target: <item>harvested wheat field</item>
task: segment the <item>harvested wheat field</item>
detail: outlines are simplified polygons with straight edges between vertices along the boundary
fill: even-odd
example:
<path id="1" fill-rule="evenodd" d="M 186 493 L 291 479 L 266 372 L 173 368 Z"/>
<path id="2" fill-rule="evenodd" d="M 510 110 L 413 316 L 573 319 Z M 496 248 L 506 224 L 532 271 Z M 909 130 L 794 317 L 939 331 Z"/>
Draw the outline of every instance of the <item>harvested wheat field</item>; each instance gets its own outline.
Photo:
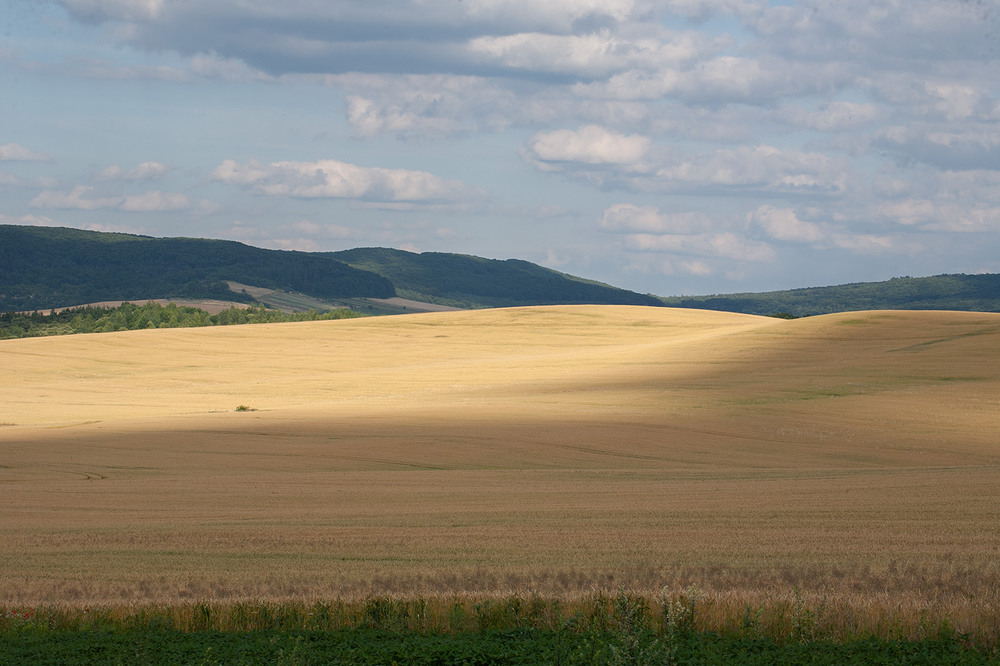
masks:
<path id="1" fill-rule="evenodd" d="M 864 613 L 873 624 L 917 622 L 923 613 L 944 613 L 957 628 L 1000 621 L 1000 314 L 948 312 L 868 312 L 785 320 L 703 311 L 605 306 L 570 306 L 424 314 L 323 322 L 128 332 L 0 342 L 0 604 L 174 603 L 195 600 L 360 598 L 373 594 L 434 595 L 542 594 L 569 598 L 621 587 L 645 594 L 697 585 L 721 615 L 798 593 L 844 617 Z"/>

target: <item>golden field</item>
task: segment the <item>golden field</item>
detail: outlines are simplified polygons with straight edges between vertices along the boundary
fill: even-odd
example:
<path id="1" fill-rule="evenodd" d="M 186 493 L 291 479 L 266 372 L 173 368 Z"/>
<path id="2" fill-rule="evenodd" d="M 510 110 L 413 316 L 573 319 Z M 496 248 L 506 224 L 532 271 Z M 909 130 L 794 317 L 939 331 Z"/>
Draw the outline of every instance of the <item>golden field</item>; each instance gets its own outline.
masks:
<path id="1" fill-rule="evenodd" d="M 421 314 L 354 320 L 101 334 L 0 341 L 0 604 L 144 604 L 197 600 L 362 598 L 368 595 L 493 595 L 534 593 L 569 598 L 622 587 L 645 595 L 696 584 L 722 615 L 799 593 L 814 606 L 824 602 L 845 623 L 854 612 L 886 626 L 946 615 L 959 629 L 1000 622 L 1000 314 L 950 312 L 866 312 L 786 320 L 702 311 L 610 306 L 567 306 Z"/>

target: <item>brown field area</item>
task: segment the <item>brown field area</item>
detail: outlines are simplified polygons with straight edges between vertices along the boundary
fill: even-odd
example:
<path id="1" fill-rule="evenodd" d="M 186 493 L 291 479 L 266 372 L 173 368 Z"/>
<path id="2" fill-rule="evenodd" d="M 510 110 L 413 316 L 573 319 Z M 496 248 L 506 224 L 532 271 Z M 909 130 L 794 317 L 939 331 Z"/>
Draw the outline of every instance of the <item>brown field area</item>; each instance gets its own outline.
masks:
<path id="1" fill-rule="evenodd" d="M 722 615 L 798 594 L 846 622 L 862 613 L 872 626 L 909 625 L 944 616 L 958 628 L 1000 627 L 1000 314 L 947 312 L 864 312 L 792 320 L 668 308 L 568 306 L 421 314 L 352 320 L 81 335 L 0 341 L 0 604 L 132 604 L 207 601 L 363 598 L 367 595 L 547 595 L 570 599 L 622 587 L 645 595 L 697 585 Z"/>

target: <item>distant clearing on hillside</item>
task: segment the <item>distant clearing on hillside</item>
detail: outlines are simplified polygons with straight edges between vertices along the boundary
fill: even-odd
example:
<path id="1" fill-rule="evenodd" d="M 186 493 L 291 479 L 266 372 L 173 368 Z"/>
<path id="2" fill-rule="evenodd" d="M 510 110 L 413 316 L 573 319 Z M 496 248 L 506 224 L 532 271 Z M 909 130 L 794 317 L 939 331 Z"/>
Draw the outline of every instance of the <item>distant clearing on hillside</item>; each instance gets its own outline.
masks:
<path id="1" fill-rule="evenodd" d="M 813 600 L 914 609 L 947 606 L 953 620 L 996 611 L 1000 584 L 1000 314 L 882 311 L 783 320 L 718 312 L 613 306 L 564 306 L 436 313 L 324 322 L 144 331 L 0 341 L 0 503 L 0 601 L 25 603 L 357 596 L 373 593 L 438 594 L 526 591 L 569 596 L 622 585 L 645 592 L 695 583 L 719 602 L 741 604 L 798 589 Z"/>

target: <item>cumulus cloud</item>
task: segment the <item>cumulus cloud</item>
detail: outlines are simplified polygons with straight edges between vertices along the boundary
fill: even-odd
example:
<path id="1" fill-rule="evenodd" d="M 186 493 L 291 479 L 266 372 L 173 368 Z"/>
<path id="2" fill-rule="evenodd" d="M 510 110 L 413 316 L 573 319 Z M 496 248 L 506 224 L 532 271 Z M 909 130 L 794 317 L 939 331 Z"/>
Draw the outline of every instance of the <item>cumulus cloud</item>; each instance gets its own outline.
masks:
<path id="1" fill-rule="evenodd" d="M 516 106 L 514 95 L 479 77 L 442 75 L 420 76 L 416 75 L 398 76 L 345 75 L 330 78 L 331 82 L 353 92 L 346 96 L 347 120 L 359 137 L 371 137 L 386 133 L 401 136 L 415 136 L 433 137 L 471 131 L 481 127 L 509 125 L 510 117 L 505 111 Z"/>
<path id="2" fill-rule="evenodd" d="M 638 206 L 628 203 L 609 206 L 604 212 L 600 225 L 603 230 L 617 232 L 636 233 L 693 233 L 711 227 L 711 219 L 703 213 L 697 212 L 663 213 L 655 206 Z"/>
<path id="3" fill-rule="evenodd" d="M 123 201 L 123 197 L 104 197 L 88 198 L 88 193 L 92 191 L 93 187 L 78 185 L 66 193 L 50 190 L 44 191 L 35 197 L 28 205 L 34 208 L 57 209 L 68 209 L 91 210 L 106 208 L 113 208 L 119 206 Z"/>
<path id="4" fill-rule="evenodd" d="M 929 0 L 813 0 L 807 3 L 772 7 L 754 19 L 752 27 L 765 37 L 780 35 L 784 38 L 767 42 L 770 47 L 802 59 L 829 59 L 846 57 L 843 51 L 845 45 L 849 47 L 851 55 L 881 66 L 886 59 L 918 59 L 935 60 L 940 58 L 942 44 L 954 45 L 956 54 L 981 56 L 983 47 L 990 36 L 990 29 L 972 2 Z"/>
<path id="5" fill-rule="evenodd" d="M 883 218 L 901 225 L 915 227 L 930 231 L 957 232 L 1000 232 L 1000 206 L 981 201 L 959 202 L 952 200 L 936 201 L 925 199 L 906 199 L 881 205 L 878 211 Z"/>
<path id="6" fill-rule="evenodd" d="M 562 162 L 574 162 L 591 165 L 607 164 L 612 165 L 625 165 L 637 169 L 642 168 L 642 161 L 649 149 L 651 141 L 648 137 L 637 135 L 624 135 L 596 125 L 588 125 L 576 130 L 565 129 L 538 133 L 529 142 L 526 150 L 528 158 L 537 164 L 555 167 Z"/>
<path id="7" fill-rule="evenodd" d="M 481 36 L 468 41 L 467 47 L 472 56 L 497 66 L 516 71 L 552 73 L 584 78 L 597 78 L 633 71 L 656 71 L 669 66 L 680 66 L 708 53 L 716 52 L 731 44 L 727 39 L 709 39 L 699 34 L 691 32 L 633 36 L 602 32 L 565 35 L 534 32 L 495 36 Z"/>
<path id="8" fill-rule="evenodd" d="M 744 261 L 765 262 L 773 260 L 776 255 L 773 249 L 764 242 L 748 238 L 730 230 L 713 228 L 719 226 L 706 215 L 697 212 L 665 213 L 652 206 L 639 206 L 627 203 L 607 207 L 599 224 L 603 230 L 620 235 L 623 249 L 638 253 L 660 253 L 684 256 L 688 255 Z"/>
<path id="9" fill-rule="evenodd" d="M 894 243 L 892 238 L 888 236 L 862 233 L 854 234 L 839 233 L 832 236 L 835 247 L 848 250 L 854 253 L 868 253 L 873 254 L 886 252 L 894 249 Z"/>
<path id="10" fill-rule="evenodd" d="M 747 226 L 752 230 L 760 230 L 765 236 L 776 240 L 793 242 L 812 243 L 823 239 L 825 234 L 817 224 L 799 219 L 795 211 L 791 209 L 781 209 L 768 205 L 762 205 L 747 216 Z"/>
<path id="11" fill-rule="evenodd" d="M 51 157 L 43 153 L 37 152 L 16 143 L 7 143 L 5 144 L 0 144 L 0 161 L 48 162 L 51 162 Z"/>
<path id="12" fill-rule="evenodd" d="M 152 212 L 184 210 L 190 208 L 190 202 L 185 195 L 153 191 L 135 195 L 121 196 L 89 196 L 95 188 L 78 184 L 68 192 L 49 190 L 43 191 L 29 203 L 29 207 L 47 209 L 70 209 L 83 210 L 116 209 L 129 212 Z"/>
<path id="13" fill-rule="evenodd" d="M 322 160 L 314 162 L 277 162 L 266 165 L 253 161 L 241 164 L 231 160 L 226 160 L 213 171 L 213 179 L 226 184 L 247 187 L 257 194 L 268 196 L 306 198 L 342 198 L 384 202 L 450 202 L 472 198 L 478 194 L 474 189 L 460 181 L 444 179 L 424 171 L 359 166 L 334 160 Z"/>
<path id="14" fill-rule="evenodd" d="M 844 190 L 849 175 L 844 162 L 822 153 L 786 150 L 766 145 L 740 146 L 734 149 L 721 149 L 711 153 L 692 156 L 664 166 L 656 171 L 656 180 L 661 186 L 669 189 L 686 188 L 715 188 L 752 189 L 776 192 L 807 192 L 815 194 L 840 192 Z"/>
<path id="15" fill-rule="evenodd" d="M 527 160 L 543 171 L 557 171 L 601 186 L 640 192 L 695 192 L 738 193 L 757 192 L 762 194 L 830 196 L 843 194 L 852 176 L 849 161 L 822 153 L 782 149 L 767 145 L 743 146 L 695 155 L 675 155 L 666 149 L 654 150 L 651 138 L 641 135 L 626 135 L 597 126 L 586 126 L 578 130 L 560 130 L 538 133 L 529 142 L 523 153 Z"/>
<path id="16" fill-rule="evenodd" d="M 115 22 L 123 38 L 146 49 L 169 48 L 188 55 L 215 53 L 225 61 L 235 60 L 267 74 L 367 71 L 424 73 L 433 72 L 467 73 L 483 67 L 496 68 L 497 62 L 480 62 L 481 51 L 469 47 L 469 41 L 482 37 L 535 32 L 554 35 L 566 35 L 616 26 L 634 16 L 637 10 L 635 0 L 554 0 L 543 3 L 521 0 L 468 0 L 458 3 L 428 3 L 421 0 L 388 0 L 374 4 L 338 0 L 319 3 L 308 0 L 298 0 L 277 4 L 263 0 L 209 0 L 187 3 L 152 0 L 57 0 L 79 19 L 94 22 Z"/>
<path id="17" fill-rule="evenodd" d="M 625 237 L 624 245 L 626 249 L 639 252 L 659 252 L 679 254 L 690 254 L 753 262 L 767 262 L 776 259 L 776 252 L 765 243 L 744 238 L 732 232 L 687 234 L 631 234 Z"/>

